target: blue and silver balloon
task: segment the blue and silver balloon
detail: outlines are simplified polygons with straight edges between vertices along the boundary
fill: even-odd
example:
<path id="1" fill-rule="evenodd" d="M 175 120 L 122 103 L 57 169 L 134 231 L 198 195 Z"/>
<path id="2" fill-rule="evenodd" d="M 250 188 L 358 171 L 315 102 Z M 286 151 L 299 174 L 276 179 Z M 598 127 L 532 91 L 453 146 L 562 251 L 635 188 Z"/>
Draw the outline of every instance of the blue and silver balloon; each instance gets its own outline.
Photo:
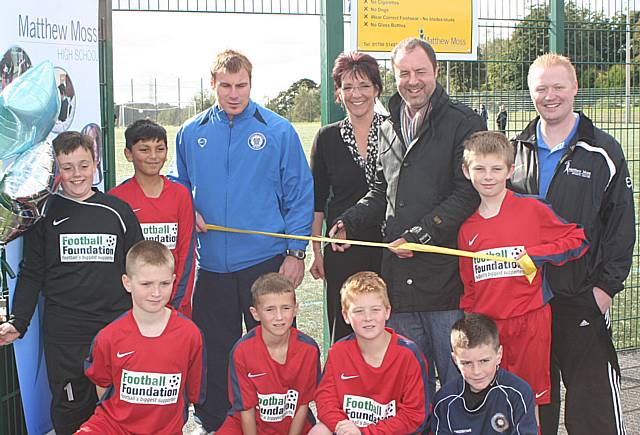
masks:
<path id="1" fill-rule="evenodd" d="M 56 188 L 55 169 L 55 157 L 52 145 L 49 141 L 42 141 L 16 158 L 6 170 L 0 181 L 0 245 L 5 244 L 16 238 L 43 216 L 45 201 Z"/>
<path id="2" fill-rule="evenodd" d="M 0 159 L 5 159 L 19 154 L 29 149 L 46 138 L 54 125 L 60 110 L 60 98 L 56 83 L 53 64 L 49 61 L 45 61 L 30 69 L 10 83 L 0 94 Z"/>

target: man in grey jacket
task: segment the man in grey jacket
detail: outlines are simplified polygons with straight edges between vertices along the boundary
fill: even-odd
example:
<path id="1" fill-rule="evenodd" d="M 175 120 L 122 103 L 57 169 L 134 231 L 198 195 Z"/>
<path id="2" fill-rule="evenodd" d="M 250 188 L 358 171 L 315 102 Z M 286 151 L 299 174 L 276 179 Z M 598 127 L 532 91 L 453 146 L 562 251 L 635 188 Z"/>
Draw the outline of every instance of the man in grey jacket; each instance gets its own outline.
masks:
<path id="1" fill-rule="evenodd" d="M 329 235 L 344 239 L 359 226 L 382 223 L 384 240 L 396 248 L 407 241 L 456 248 L 458 228 L 476 209 L 479 203 L 478 195 L 462 172 L 463 141 L 472 133 L 486 129 L 482 119 L 467 106 L 450 100 L 446 92 L 437 82 L 438 66 L 434 50 L 426 41 L 408 37 L 393 49 L 391 60 L 398 91 L 390 100 L 390 117 L 381 127 L 375 186 L 359 202 L 337 219 Z M 451 326 L 460 317 L 459 300 L 463 287 L 459 277 L 458 258 L 393 248 L 383 254 L 382 275 L 387 283 L 393 312 L 387 324 L 401 334 L 415 341 L 429 361 L 431 398 L 435 391 L 434 364 L 443 385 L 457 372 L 451 360 L 449 338 Z M 349 246 L 334 244 L 332 248 L 341 252 Z"/>

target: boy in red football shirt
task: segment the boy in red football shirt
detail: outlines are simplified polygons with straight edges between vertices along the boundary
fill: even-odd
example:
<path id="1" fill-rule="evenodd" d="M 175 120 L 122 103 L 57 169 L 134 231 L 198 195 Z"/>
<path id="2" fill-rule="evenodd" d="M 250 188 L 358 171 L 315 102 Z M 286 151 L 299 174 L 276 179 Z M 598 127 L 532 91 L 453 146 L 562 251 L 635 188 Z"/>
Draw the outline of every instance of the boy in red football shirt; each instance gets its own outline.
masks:
<path id="1" fill-rule="evenodd" d="M 313 417 L 307 406 L 313 399 L 320 371 L 319 348 L 315 341 L 292 326 L 298 307 L 293 286 L 288 279 L 277 273 L 268 273 L 257 279 L 251 287 L 252 300 L 251 313 L 260 325 L 248 332 L 236 343 L 231 352 L 229 371 L 229 397 L 232 407 L 222 426 L 216 431 L 216 435 L 250 435 L 307 434 L 313 424 Z"/>
<path id="2" fill-rule="evenodd" d="M 93 341 L 90 355 L 85 363 L 85 374 L 95 384 L 100 401 L 93 416 L 79 428 L 77 434 L 93 433 L 102 435 L 155 434 L 180 435 L 187 419 L 189 403 L 201 403 L 204 390 L 202 335 L 198 328 L 187 318 L 166 306 L 173 288 L 173 257 L 167 248 L 159 242 L 144 239 L 133 246 L 126 256 L 126 274 L 122 276 L 123 284 L 132 297 L 133 308 L 101 330 Z"/>
<path id="3" fill-rule="evenodd" d="M 344 284 L 341 290 L 342 313 L 345 320 L 353 329 L 354 333 L 335 343 L 330 349 L 322 378 L 315 397 L 319 422 L 310 433 L 314 435 L 329 435 L 335 433 L 342 435 L 377 434 L 398 435 L 420 433 L 425 430 L 430 407 L 427 385 L 427 363 L 413 342 L 399 335 L 389 328 L 385 328 L 391 309 L 384 281 L 375 272 L 360 272 L 351 276 Z"/>
<path id="4" fill-rule="evenodd" d="M 129 125 L 125 131 L 126 148 L 124 152 L 128 161 L 133 163 L 135 172 L 134 177 L 126 180 L 108 192 L 127 202 L 136 214 L 146 239 L 161 242 L 171 250 L 175 260 L 175 271 L 176 277 L 169 305 L 191 318 L 191 297 L 194 285 L 195 257 L 195 239 L 194 226 L 195 218 L 192 202 L 192 196 L 186 187 L 161 175 L 160 171 L 167 159 L 167 139 L 166 130 L 158 124 L 148 119 L 140 119 Z"/>
<path id="5" fill-rule="evenodd" d="M 460 249 L 518 259 L 526 253 L 530 256 L 538 270 L 531 284 L 517 263 L 505 263 L 460 257 L 460 273 L 465 288 L 460 304 L 463 311 L 483 314 L 496 321 L 503 347 L 502 367 L 527 381 L 534 390 L 537 405 L 550 403 L 551 312 L 548 303 L 553 293 L 544 277 L 544 263 L 560 265 L 580 257 L 588 250 L 588 244 L 583 229 L 577 225 L 564 222 L 547 204 L 535 197 L 516 194 L 506 188 L 506 184 L 514 169 L 514 148 L 502 133 L 495 132 L 477 132 L 466 139 L 463 160 L 463 171 L 480 195 L 481 203 L 477 211 L 464 222 L 459 231 L 458 245 Z"/>

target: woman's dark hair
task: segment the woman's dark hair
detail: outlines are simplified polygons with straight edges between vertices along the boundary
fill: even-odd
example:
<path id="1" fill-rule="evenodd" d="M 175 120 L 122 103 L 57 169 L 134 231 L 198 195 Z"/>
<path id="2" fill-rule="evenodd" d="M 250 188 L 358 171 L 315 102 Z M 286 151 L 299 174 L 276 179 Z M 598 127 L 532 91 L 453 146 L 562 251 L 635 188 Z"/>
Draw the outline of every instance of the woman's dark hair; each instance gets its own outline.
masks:
<path id="1" fill-rule="evenodd" d="M 363 77 L 371 81 L 377 90 L 376 96 L 380 95 L 383 87 L 378 64 L 376 60 L 370 55 L 353 51 L 355 52 L 343 52 L 336 58 L 332 73 L 333 77 L 336 100 L 338 100 L 339 90 L 342 85 L 342 78 L 349 73 L 359 77 Z"/>

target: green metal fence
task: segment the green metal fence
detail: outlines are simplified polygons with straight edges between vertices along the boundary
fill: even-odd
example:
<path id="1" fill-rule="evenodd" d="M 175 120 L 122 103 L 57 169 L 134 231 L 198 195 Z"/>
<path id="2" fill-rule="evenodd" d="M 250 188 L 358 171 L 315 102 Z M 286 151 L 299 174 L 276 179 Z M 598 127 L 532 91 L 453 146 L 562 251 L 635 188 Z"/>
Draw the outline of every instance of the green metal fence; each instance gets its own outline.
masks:
<path id="1" fill-rule="evenodd" d="M 479 38 L 478 61 L 440 62 L 440 81 L 453 97 L 476 109 L 485 104 L 489 112 L 489 129 L 495 129 L 495 119 L 498 107 L 505 103 L 509 114 L 507 129 L 510 134 L 516 134 L 535 114 L 527 91 L 526 76 L 529 64 L 539 55 L 547 51 L 561 52 L 571 57 L 577 68 L 580 88 L 576 102 L 577 109 L 582 110 L 600 127 L 617 138 L 623 146 L 633 181 L 635 204 L 640 208 L 640 37 L 640 0 L 578 0 L 573 2 L 558 0 L 478 0 Z M 111 150 L 106 163 L 111 175 L 105 179 L 115 180 L 113 91 L 110 23 L 112 11 L 134 11 L 273 14 L 318 16 L 321 23 L 322 54 L 318 67 L 321 72 L 323 122 L 333 121 L 342 114 L 333 103 L 333 86 L 330 75 L 331 66 L 336 55 L 345 48 L 343 31 L 348 33 L 350 0 L 100 0 L 101 28 L 101 87 L 103 102 L 103 129 Z M 615 298 L 613 313 L 614 342 L 619 350 L 640 347 L 640 244 L 637 239 L 632 269 L 626 283 L 626 289 Z M 25 433 L 12 348 L 0 348 L 0 435 Z M 384 102 L 395 90 L 388 61 L 381 61 L 385 79 Z"/>
<path id="2" fill-rule="evenodd" d="M 484 104 L 489 112 L 488 128 L 496 129 L 495 120 L 499 105 L 506 104 L 509 116 L 507 128 L 510 135 L 517 133 L 536 115 L 528 93 L 526 78 L 529 65 L 538 55 L 550 51 L 560 52 L 570 57 L 576 66 L 580 88 L 576 100 L 576 109 L 584 111 L 598 126 L 618 139 L 624 150 L 633 182 L 635 205 L 639 205 L 640 185 L 640 52 L 640 15 L 637 1 L 589 1 L 565 2 L 558 0 L 525 2 L 481 0 L 479 4 L 479 60 L 472 62 L 442 62 L 440 82 L 447 87 L 451 95 L 474 108 Z M 615 345 L 619 350 L 640 347 L 640 264 L 639 243 L 636 239 L 632 270 L 626 282 L 626 289 L 615 298 L 612 313 Z"/>
<path id="3" fill-rule="evenodd" d="M 585 112 L 597 125 L 617 138 L 623 146 L 633 180 L 636 204 L 640 190 L 640 108 L 640 43 L 638 32 L 640 28 L 640 0 L 477 0 L 479 36 L 478 61 L 440 62 L 440 81 L 453 97 L 477 109 L 484 103 L 489 113 L 489 129 L 496 129 L 495 120 L 500 105 L 506 105 L 508 112 L 507 130 L 510 135 L 519 132 L 535 115 L 526 84 L 527 68 L 538 55 L 548 51 L 556 51 L 568 55 L 576 66 L 580 88 L 576 101 L 576 108 Z M 344 115 L 333 103 L 333 87 L 330 74 L 333 58 L 345 48 L 344 41 L 349 39 L 351 1 L 342 0 L 113 0 L 113 11 L 146 11 L 268 14 L 299 15 L 317 15 L 321 23 L 321 55 L 319 67 L 321 71 L 322 123 L 331 122 Z M 640 271 L 637 240 L 632 270 L 626 282 L 626 290 L 615 298 L 613 310 L 614 340 L 618 349 L 640 348 Z M 380 60 L 385 85 L 382 100 L 386 101 L 395 90 L 389 61 Z"/>
<path id="4" fill-rule="evenodd" d="M 27 433 L 24 423 L 23 409 L 20 394 L 12 346 L 0 347 L 0 435 L 18 435 Z"/>

